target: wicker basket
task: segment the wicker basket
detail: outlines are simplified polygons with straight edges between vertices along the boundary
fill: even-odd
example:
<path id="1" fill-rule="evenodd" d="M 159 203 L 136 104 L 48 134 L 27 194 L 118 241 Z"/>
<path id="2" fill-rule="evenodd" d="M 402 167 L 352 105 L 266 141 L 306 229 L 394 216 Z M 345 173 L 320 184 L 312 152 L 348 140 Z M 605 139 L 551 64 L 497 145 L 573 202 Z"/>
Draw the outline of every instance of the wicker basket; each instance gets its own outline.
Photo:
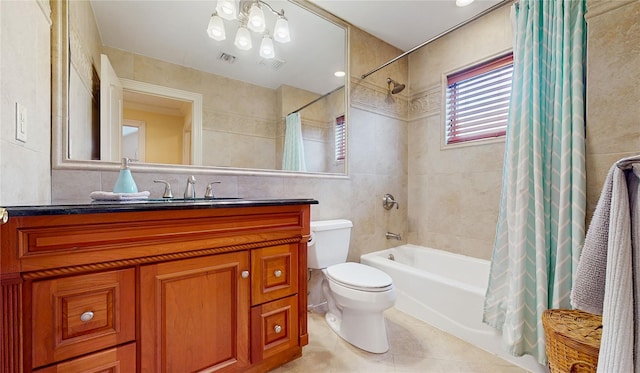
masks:
<path id="1" fill-rule="evenodd" d="M 557 309 L 544 311 L 542 318 L 546 341 L 546 352 L 551 373 L 567 373 L 571 372 L 588 373 L 596 373 L 602 330 L 602 316 L 592 314 L 577 310 Z"/>

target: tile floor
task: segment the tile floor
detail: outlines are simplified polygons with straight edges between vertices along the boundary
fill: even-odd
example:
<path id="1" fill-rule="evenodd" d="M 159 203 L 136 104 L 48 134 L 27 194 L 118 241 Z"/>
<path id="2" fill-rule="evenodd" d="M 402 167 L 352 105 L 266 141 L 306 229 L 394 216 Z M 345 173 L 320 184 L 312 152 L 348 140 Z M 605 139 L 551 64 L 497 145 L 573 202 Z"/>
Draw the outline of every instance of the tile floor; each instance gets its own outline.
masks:
<path id="1" fill-rule="evenodd" d="M 345 342 L 329 329 L 322 313 L 309 313 L 308 325 L 310 340 L 309 345 L 304 347 L 302 357 L 272 371 L 274 373 L 296 372 L 305 373 L 350 373 L 355 372 L 378 373 L 428 373 L 435 372 L 458 373 L 523 373 L 527 371 L 452 336 L 395 309 L 391 308 L 385 312 L 390 349 L 386 354 L 373 354 L 365 352 Z"/>

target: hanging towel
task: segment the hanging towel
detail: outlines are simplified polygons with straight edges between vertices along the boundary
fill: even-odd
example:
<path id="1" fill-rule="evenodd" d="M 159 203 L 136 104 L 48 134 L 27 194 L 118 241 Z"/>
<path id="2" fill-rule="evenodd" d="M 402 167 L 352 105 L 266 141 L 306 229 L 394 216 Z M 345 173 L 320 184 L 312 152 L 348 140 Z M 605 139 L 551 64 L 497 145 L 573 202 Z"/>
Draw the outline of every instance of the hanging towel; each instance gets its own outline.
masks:
<path id="1" fill-rule="evenodd" d="M 607 261 L 607 249 L 609 233 L 609 225 L 614 171 L 618 168 L 614 165 L 609 171 L 587 232 L 576 272 L 576 276 L 571 295 L 571 303 L 574 308 L 595 314 L 602 315 Z"/>
<path id="2" fill-rule="evenodd" d="M 146 191 L 134 193 L 119 193 L 99 191 L 95 191 L 89 194 L 91 198 L 96 201 L 123 201 L 144 200 L 149 198 L 150 192 Z"/>
<path id="3" fill-rule="evenodd" d="M 638 190 L 640 183 L 640 164 L 636 163 L 620 167 L 622 159 L 610 170 L 585 241 L 572 293 L 572 306 L 593 313 L 601 313 L 603 317 L 603 329 L 597 373 L 622 372 L 640 372 L 640 359 L 633 359 L 640 351 L 640 246 L 640 194 Z"/>

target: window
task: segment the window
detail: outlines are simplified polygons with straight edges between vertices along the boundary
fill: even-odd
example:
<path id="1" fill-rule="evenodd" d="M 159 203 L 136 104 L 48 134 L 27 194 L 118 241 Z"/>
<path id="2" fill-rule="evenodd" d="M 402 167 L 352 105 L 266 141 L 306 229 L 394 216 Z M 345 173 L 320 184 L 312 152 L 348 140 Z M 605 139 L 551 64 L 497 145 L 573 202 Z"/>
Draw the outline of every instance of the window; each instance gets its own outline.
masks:
<path id="1" fill-rule="evenodd" d="M 345 115 L 342 115 L 336 118 L 335 133 L 335 161 L 344 161 L 346 152 L 346 136 Z"/>
<path id="2" fill-rule="evenodd" d="M 454 144 L 483 139 L 505 136 L 511 91 L 511 86 L 513 66 L 513 55 L 510 54 L 475 66 L 453 74 L 447 77 L 446 115 L 446 144 Z"/>

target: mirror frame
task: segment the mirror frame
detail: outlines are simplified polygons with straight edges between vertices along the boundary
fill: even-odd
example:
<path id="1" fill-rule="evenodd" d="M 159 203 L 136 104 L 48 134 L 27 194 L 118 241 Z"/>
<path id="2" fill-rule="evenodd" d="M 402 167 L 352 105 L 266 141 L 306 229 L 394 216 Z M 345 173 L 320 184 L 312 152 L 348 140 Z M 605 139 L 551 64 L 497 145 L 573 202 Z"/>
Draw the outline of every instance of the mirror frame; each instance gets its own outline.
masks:
<path id="1" fill-rule="evenodd" d="M 67 0 L 51 0 L 51 16 L 52 20 L 51 43 L 51 127 L 52 136 L 51 157 L 53 170 L 119 171 L 121 162 L 89 160 L 74 160 L 69 158 L 69 135 L 68 131 L 69 115 L 68 105 L 69 63 L 69 38 L 68 27 L 69 17 L 67 5 Z M 349 178 L 350 141 L 347 135 L 347 156 L 344 162 L 344 173 L 331 173 L 288 171 L 268 169 L 239 168 L 191 165 L 178 165 L 143 163 L 132 163 L 131 167 L 133 170 L 152 173 L 180 173 L 203 174 L 257 176 L 299 176 L 333 178 Z M 345 46 L 346 50 L 345 73 L 345 118 L 347 125 L 347 133 L 351 133 L 349 129 L 350 95 L 350 25 L 346 22 L 314 4 L 304 0 L 288 0 L 293 3 L 320 17 L 345 29 Z"/>

